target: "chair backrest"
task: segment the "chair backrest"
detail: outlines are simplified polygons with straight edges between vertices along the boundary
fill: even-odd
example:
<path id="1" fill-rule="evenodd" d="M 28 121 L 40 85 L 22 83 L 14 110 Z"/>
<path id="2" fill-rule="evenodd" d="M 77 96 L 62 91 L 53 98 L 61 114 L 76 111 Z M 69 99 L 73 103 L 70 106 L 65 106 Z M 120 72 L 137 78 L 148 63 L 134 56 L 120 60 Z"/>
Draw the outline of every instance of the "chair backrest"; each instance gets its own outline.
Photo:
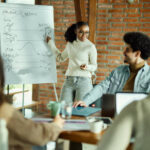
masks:
<path id="1" fill-rule="evenodd" d="M 116 109 L 116 105 L 115 94 L 103 94 L 102 99 L 102 105 L 101 103 L 102 107 L 102 111 L 101 115 L 105 117 L 112 117 L 113 118 L 115 114 Z"/>

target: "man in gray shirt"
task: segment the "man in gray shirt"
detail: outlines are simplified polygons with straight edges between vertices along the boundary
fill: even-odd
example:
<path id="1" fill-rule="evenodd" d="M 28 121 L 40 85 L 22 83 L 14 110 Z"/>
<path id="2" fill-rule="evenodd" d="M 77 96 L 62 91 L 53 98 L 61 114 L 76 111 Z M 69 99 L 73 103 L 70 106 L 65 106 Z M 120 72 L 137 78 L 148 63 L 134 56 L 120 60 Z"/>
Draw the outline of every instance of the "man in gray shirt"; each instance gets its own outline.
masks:
<path id="1" fill-rule="evenodd" d="M 101 98 L 103 94 L 108 93 L 113 94 L 119 91 L 130 92 L 145 92 L 149 93 L 150 91 L 150 68 L 146 61 L 149 58 L 150 54 L 150 38 L 146 35 L 142 33 L 138 32 L 129 32 L 124 35 L 123 39 L 126 44 L 126 48 L 124 52 L 124 62 L 128 64 L 129 65 L 122 65 L 113 70 L 108 77 L 93 88 L 90 92 L 86 94 L 82 100 L 76 100 L 74 103 L 74 107 L 80 106 L 84 106 L 85 107 L 94 102 L 99 98 Z"/>

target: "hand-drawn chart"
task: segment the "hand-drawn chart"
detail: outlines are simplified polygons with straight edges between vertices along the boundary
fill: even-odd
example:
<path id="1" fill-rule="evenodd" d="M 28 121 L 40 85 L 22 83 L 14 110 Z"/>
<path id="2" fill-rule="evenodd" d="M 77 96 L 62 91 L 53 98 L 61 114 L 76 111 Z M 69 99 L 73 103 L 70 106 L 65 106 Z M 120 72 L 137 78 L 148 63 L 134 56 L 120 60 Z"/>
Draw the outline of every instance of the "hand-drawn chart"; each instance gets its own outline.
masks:
<path id="1" fill-rule="evenodd" d="M 51 51 L 47 46 L 45 39 L 47 34 L 50 34 L 53 39 L 54 33 L 54 26 L 53 11 L 53 7 L 51 6 L 24 5 L 14 4 L 0 3 L 0 44 L 1 54 L 3 58 L 4 62 L 5 73 L 6 79 L 6 84 L 22 84 L 31 83 L 29 84 L 36 83 L 53 83 L 57 82 L 56 68 L 56 64 L 55 57 Z"/>

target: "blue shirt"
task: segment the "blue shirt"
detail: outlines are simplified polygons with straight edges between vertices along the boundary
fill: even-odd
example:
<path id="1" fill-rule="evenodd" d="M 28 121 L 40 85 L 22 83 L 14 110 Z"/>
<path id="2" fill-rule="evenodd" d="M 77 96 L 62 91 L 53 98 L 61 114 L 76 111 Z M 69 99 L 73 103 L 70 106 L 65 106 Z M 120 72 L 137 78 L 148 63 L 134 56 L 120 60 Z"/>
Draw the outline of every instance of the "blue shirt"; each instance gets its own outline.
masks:
<path id="1" fill-rule="evenodd" d="M 130 75 L 130 72 L 129 65 L 122 65 L 113 70 L 109 76 L 103 81 L 101 82 L 97 85 L 88 93 L 84 96 L 83 101 L 88 105 L 92 103 L 97 100 L 97 99 L 102 97 L 103 94 L 107 93 L 114 94 L 117 92 L 118 92 L 122 91 Z M 150 91 L 150 67 L 146 62 L 144 66 L 138 72 L 135 79 L 134 84 L 134 88 L 133 92 L 144 92 L 149 93 Z"/>

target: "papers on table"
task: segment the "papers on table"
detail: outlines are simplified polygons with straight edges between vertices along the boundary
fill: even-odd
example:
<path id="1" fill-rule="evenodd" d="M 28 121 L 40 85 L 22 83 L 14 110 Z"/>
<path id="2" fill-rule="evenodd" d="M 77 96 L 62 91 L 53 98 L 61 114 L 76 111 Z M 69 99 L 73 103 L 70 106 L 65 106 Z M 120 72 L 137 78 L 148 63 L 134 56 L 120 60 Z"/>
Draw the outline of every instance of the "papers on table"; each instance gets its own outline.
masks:
<path id="1" fill-rule="evenodd" d="M 86 130 L 90 130 L 90 128 L 88 122 L 85 120 L 74 120 L 70 119 L 72 120 L 66 120 L 64 126 L 64 130 L 71 131 Z"/>
<path id="2" fill-rule="evenodd" d="M 52 122 L 54 120 L 51 118 L 32 118 L 30 119 L 36 122 Z"/>
<path id="3" fill-rule="evenodd" d="M 62 128 L 66 131 L 80 131 L 83 130 L 81 131 L 86 130 L 90 130 L 90 128 L 88 122 L 85 120 L 71 119 L 67 119 L 69 120 L 65 120 L 64 128 Z M 38 122 L 51 122 L 54 120 L 51 118 L 32 118 L 33 121 Z"/>

